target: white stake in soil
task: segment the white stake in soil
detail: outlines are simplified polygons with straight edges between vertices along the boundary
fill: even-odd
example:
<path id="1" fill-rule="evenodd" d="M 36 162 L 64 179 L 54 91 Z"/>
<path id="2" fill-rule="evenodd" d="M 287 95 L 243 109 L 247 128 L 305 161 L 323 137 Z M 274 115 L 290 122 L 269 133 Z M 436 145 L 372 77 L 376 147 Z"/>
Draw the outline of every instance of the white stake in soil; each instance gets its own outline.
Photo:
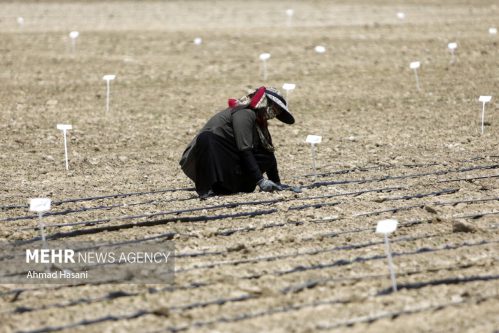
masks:
<path id="1" fill-rule="evenodd" d="M 450 63 L 453 64 L 455 63 L 456 59 L 455 55 L 455 51 L 457 48 L 457 43 L 453 42 L 449 43 L 448 44 L 448 48 L 451 54 L 451 58 Z"/>
<path id="2" fill-rule="evenodd" d="M 420 69 L 420 62 L 418 61 L 414 62 L 411 62 L 410 64 L 410 68 L 414 70 L 416 81 L 416 86 L 418 91 L 420 91 L 420 85 L 419 80 L 418 73 L 417 71 L 419 67 Z"/>
<path id="3" fill-rule="evenodd" d="M 65 160 L 66 170 L 69 170 L 68 159 L 67 140 L 67 130 L 71 130 L 72 129 L 72 125 L 61 124 L 57 124 L 57 129 L 62 130 L 63 132 L 64 140 L 65 156 Z"/>
<path id="4" fill-rule="evenodd" d="M 315 52 L 321 54 L 326 52 L 326 48 L 324 46 L 320 45 L 319 45 L 314 48 Z"/>
<path id="5" fill-rule="evenodd" d="M 24 22 L 25 22 L 23 17 L 17 17 L 17 22 L 20 29 L 21 27 L 21 30 L 24 26 Z"/>
<path id="6" fill-rule="evenodd" d="M 296 85 L 297 84 L 289 83 L 284 83 L 282 87 L 286 92 L 286 100 L 289 106 L 289 102 L 288 98 L 289 92 L 295 89 Z"/>
<path id="7" fill-rule="evenodd" d="M 193 41 L 194 44 L 197 45 L 201 45 L 203 41 L 202 38 L 198 37 L 196 37 Z"/>
<path id="8" fill-rule="evenodd" d="M 311 144 L 312 168 L 313 166 L 314 176 L 314 182 L 317 177 L 316 162 L 316 158 L 315 145 L 321 143 L 322 139 L 322 136 L 312 135 L 308 135 L 306 139 L 306 142 L 310 144 Z"/>
<path id="9" fill-rule="evenodd" d="M 401 20 L 405 19 L 405 13 L 401 12 L 399 12 L 396 14 L 399 19 Z"/>
<path id="10" fill-rule="evenodd" d="M 106 94 L 106 113 L 109 112 L 110 96 L 110 81 L 114 80 L 116 77 L 116 75 L 110 75 L 112 74 L 103 76 L 103 80 L 107 81 L 106 82 L 107 89 Z"/>
<path id="11" fill-rule="evenodd" d="M 497 33 L 497 28 L 493 27 L 491 27 L 490 29 L 489 27 L 489 31 L 488 29 L 490 35 L 496 35 Z"/>
<path id="12" fill-rule="evenodd" d="M 485 133 L 484 132 L 484 126 L 485 108 L 485 104 L 491 101 L 492 96 L 480 96 L 479 98 L 479 102 L 482 102 L 482 106 L 481 121 L 481 134 Z"/>
<path id="13" fill-rule="evenodd" d="M 386 220 L 382 220 L 378 222 L 376 229 L 376 233 L 381 233 L 384 235 L 385 245 L 385 252 L 387 256 L 388 260 L 390 274 L 393 292 L 397 292 L 397 288 L 395 275 L 391 251 L 389 243 L 388 234 L 396 230 L 398 221 L 393 219 L 388 219 Z"/>
<path id="14" fill-rule="evenodd" d="M 287 20 L 287 26 L 290 27 L 291 27 L 292 23 L 292 19 L 294 14 L 294 10 L 292 9 L 288 9 L 286 10 Z"/>
<path id="15" fill-rule="evenodd" d="M 71 31 L 69 34 L 70 40 L 71 38 L 72 52 L 74 53 L 76 50 L 76 41 L 79 36 L 79 32 L 77 31 Z"/>
<path id="16" fill-rule="evenodd" d="M 262 62 L 262 67 L 263 79 L 264 81 L 267 80 L 267 60 L 270 59 L 271 55 L 268 53 L 264 53 L 260 54 L 259 58 Z"/>
<path id="17" fill-rule="evenodd" d="M 29 210 L 32 211 L 37 212 L 39 217 L 39 227 L 42 240 L 43 248 L 47 248 L 46 237 L 45 238 L 44 224 L 42 218 L 43 213 L 50 210 L 51 204 L 51 199 L 47 198 L 34 198 L 30 200 L 30 205 Z"/>

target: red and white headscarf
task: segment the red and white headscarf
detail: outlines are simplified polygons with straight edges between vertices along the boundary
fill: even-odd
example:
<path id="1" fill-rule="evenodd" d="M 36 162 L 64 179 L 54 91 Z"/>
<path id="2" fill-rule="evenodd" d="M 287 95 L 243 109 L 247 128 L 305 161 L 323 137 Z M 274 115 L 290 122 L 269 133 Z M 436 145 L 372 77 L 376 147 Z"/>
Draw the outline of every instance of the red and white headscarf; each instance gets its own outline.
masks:
<path id="1" fill-rule="evenodd" d="M 281 121 L 287 124 L 292 124 L 295 122 L 294 118 L 288 109 L 286 100 L 282 96 L 278 90 L 272 87 L 265 88 L 267 87 L 262 86 L 253 92 L 248 95 L 244 96 L 239 99 L 229 99 L 229 107 L 235 107 L 241 105 L 245 105 L 249 108 L 254 110 L 268 107 L 272 104 L 276 105 L 282 110 L 276 117 Z"/>

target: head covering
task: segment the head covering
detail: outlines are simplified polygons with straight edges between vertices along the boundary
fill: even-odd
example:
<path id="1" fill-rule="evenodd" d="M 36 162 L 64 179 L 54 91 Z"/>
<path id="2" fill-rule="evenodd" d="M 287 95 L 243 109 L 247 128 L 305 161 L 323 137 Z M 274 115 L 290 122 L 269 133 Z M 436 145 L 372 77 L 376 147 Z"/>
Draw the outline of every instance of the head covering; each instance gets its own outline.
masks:
<path id="1" fill-rule="evenodd" d="M 293 116 L 289 111 L 287 106 L 287 102 L 277 89 L 270 87 L 267 88 L 263 86 L 248 95 L 244 96 L 238 100 L 234 99 L 229 99 L 229 107 L 234 107 L 240 105 L 247 105 L 249 108 L 254 109 L 266 108 L 272 104 L 277 105 L 281 111 L 276 117 L 278 119 L 283 122 L 287 124 L 292 124 L 296 121 Z"/>

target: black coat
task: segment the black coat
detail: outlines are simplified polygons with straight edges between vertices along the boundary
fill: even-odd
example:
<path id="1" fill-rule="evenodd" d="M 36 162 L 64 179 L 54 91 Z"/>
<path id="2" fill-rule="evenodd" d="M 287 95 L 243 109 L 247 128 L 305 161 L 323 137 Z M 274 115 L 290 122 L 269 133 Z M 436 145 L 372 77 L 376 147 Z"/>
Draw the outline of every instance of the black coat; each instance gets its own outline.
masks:
<path id="1" fill-rule="evenodd" d="M 280 182 L 276 160 L 274 154 L 263 149 L 256 129 L 256 115 L 255 111 L 243 107 L 227 108 L 213 116 L 200 131 L 185 150 L 180 161 L 181 168 L 188 177 L 194 181 L 198 194 L 207 193 L 210 189 L 219 194 L 224 194 L 242 192 L 252 192 L 255 188 L 257 181 L 263 177 L 262 173 L 267 173 L 268 178 L 278 183 Z"/>

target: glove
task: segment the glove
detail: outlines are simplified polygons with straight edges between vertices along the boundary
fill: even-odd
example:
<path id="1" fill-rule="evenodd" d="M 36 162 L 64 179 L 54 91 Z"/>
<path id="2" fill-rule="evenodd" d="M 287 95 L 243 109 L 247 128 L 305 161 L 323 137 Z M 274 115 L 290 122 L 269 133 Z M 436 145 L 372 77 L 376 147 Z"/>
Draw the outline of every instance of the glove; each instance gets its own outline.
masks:
<path id="1" fill-rule="evenodd" d="M 278 184 L 281 188 L 283 190 L 289 190 L 295 193 L 302 193 L 302 191 L 300 187 L 298 186 L 292 186 L 284 184 Z"/>
<path id="2" fill-rule="evenodd" d="M 281 186 L 268 179 L 262 178 L 257 183 L 261 190 L 267 192 L 271 192 L 276 190 L 278 191 L 282 190 Z"/>

